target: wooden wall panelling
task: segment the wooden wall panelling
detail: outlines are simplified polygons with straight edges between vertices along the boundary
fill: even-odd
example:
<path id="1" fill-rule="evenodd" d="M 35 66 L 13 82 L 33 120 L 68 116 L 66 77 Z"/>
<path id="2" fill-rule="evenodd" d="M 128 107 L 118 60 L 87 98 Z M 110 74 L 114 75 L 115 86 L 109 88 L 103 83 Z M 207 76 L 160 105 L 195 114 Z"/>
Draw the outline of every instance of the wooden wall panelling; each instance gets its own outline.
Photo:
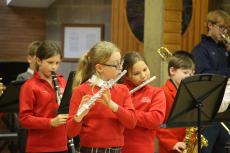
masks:
<path id="1" fill-rule="evenodd" d="M 188 27 L 184 34 L 182 36 L 182 49 L 190 52 L 193 48 L 200 40 L 200 38 L 201 34 L 206 33 L 206 29 L 207 31 L 205 24 L 206 18 L 208 11 L 209 5 L 208 5 L 209 0 L 193 0 L 192 18 Z"/>
<path id="2" fill-rule="evenodd" d="M 46 26 L 46 9 L 30 8 L 18 8 L 10 7 L 6 6 L 1 0 L 0 6 L 1 4 L 0 15 L 0 59 L 1 61 L 5 60 L 18 61 L 26 61 L 27 49 L 28 44 L 33 41 L 36 40 L 42 40 L 45 38 Z"/>
<path id="3" fill-rule="evenodd" d="M 205 21 L 206 16 L 208 11 L 208 0 L 193 0 L 193 9 L 191 21 L 185 33 L 181 37 L 182 9 L 182 0 L 165 0 L 165 8 L 164 15 L 165 19 L 164 20 L 163 45 L 173 52 L 173 51 L 181 49 L 189 51 L 200 41 L 200 35 L 206 32 Z M 120 47 L 124 51 L 132 50 L 143 51 L 143 43 L 138 40 L 134 35 L 131 30 L 128 23 L 126 15 L 126 0 L 113 0 L 112 3 L 112 41 Z"/>
<path id="4" fill-rule="evenodd" d="M 112 33 L 111 34 L 112 40 L 115 44 L 116 43 L 118 39 L 118 35 L 117 30 L 115 27 L 117 25 L 118 21 L 118 16 L 117 11 L 119 7 L 118 5 L 120 4 L 115 0 L 112 0 L 112 15 L 111 19 L 112 17 L 112 22 L 111 22 L 112 24 L 111 29 Z"/>
<path id="5" fill-rule="evenodd" d="M 124 53 L 128 51 L 134 51 L 143 52 L 144 45 L 143 44 L 143 43 L 138 40 L 135 36 L 131 30 L 129 25 L 128 22 L 126 14 L 126 0 L 112 0 L 112 35 L 112 42 L 116 44 L 122 51 Z"/>
<path id="6" fill-rule="evenodd" d="M 119 18 L 118 19 L 118 25 L 116 27 L 118 31 L 118 39 L 117 41 L 121 49 L 123 48 L 123 50 L 125 50 L 124 45 L 124 38 L 123 40 L 124 36 L 124 28 L 126 28 L 124 23 L 125 23 L 124 21 L 125 15 L 124 11 L 125 7 L 124 8 L 125 4 L 121 1 L 120 0 L 118 7 L 118 12 L 119 10 L 118 14 Z"/>
<path id="7" fill-rule="evenodd" d="M 163 43 L 163 45 L 167 48 L 172 52 L 173 52 L 176 50 L 180 50 L 181 48 L 181 34 L 182 10 L 182 0 L 165 0 L 164 19 Z"/>

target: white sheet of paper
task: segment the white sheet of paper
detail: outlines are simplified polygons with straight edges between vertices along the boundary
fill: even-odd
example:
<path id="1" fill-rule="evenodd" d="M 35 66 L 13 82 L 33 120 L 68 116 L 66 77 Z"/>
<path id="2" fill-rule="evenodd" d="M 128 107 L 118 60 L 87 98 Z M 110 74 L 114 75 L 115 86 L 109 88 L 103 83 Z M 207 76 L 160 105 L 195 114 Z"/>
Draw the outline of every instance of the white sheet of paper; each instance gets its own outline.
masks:
<path id="1" fill-rule="evenodd" d="M 226 111 L 230 103 L 230 79 L 228 79 L 228 80 L 225 91 L 223 99 L 220 107 L 218 113 L 220 113 Z"/>

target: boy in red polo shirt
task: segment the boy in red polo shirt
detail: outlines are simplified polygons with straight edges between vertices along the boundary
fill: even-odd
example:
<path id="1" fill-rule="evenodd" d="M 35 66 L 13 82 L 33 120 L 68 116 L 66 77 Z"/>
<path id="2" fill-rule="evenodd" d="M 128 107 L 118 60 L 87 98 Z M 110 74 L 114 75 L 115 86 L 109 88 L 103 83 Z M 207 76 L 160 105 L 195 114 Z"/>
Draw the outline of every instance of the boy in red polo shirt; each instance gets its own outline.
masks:
<path id="1" fill-rule="evenodd" d="M 168 72 L 170 79 L 166 81 L 164 85 L 163 84 L 163 89 L 165 93 L 166 99 L 166 114 L 165 119 L 167 119 L 169 114 L 176 95 L 177 89 L 178 88 L 181 81 L 183 79 L 194 74 L 195 65 L 194 62 L 192 55 L 190 53 L 183 51 L 178 51 L 174 53 L 172 57 L 170 57 L 168 64 Z M 157 135 L 159 142 L 159 153 L 181 153 L 186 147 L 185 143 L 183 142 L 185 135 L 185 128 L 171 128 L 167 129 L 161 128 L 157 130 Z"/>

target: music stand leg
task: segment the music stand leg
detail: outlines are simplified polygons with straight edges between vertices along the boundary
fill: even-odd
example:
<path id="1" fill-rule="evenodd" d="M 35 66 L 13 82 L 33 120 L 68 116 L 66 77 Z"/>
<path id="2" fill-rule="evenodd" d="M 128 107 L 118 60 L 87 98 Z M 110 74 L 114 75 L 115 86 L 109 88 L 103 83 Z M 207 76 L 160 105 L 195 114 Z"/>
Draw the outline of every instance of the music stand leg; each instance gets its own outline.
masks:
<path id="1" fill-rule="evenodd" d="M 201 110 L 200 110 L 203 105 L 202 103 L 198 102 L 197 101 L 197 106 L 196 104 L 198 116 L 197 117 L 197 124 L 198 132 L 197 136 L 198 142 L 197 141 L 198 144 L 198 148 L 197 146 L 198 152 L 199 153 L 201 153 L 201 129 L 200 131 L 201 123 Z"/>

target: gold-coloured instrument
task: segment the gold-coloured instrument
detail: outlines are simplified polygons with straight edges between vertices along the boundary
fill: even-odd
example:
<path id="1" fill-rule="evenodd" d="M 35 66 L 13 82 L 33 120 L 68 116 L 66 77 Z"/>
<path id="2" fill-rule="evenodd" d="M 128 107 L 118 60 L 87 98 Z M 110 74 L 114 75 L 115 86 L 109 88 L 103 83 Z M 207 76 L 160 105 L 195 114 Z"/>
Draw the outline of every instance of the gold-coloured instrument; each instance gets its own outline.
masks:
<path id="1" fill-rule="evenodd" d="M 168 49 L 164 47 L 160 47 L 157 51 L 161 58 L 165 61 L 167 61 L 169 58 L 170 56 L 171 58 L 172 54 Z"/>
<path id="2" fill-rule="evenodd" d="M 190 127 L 192 128 L 186 128 L 186 134 L 184 140 L 185 145 L 186 143 L 186 149 L 182 152 L 185 153 L 196 153 L 198 152 L 197 147 L 198 147 L 197 143 L 198 141 L 197 137 L 197 133 L 198 129 L 194 127 Z M 206 147 L 208 146 L 208 142 L 206 138 L 202 135 L 201 136 L 201 149 L 202 147 Z"/>
<path id="3" fill-rule="evenodd" d="M 221 34 L 221 36 L 223 39 L 225 44 L 230 44 L 230 36 L 228 35 Z"/>
<path id="4" fill-rule="evenodd" d="M 224 33 L 220 28 L 220 27 L 215 24 L 215 28 L 219 31 L 222 38 L 223 39 L 223 43 L 226 44 L 230 44 L 230 36 L 228 34 L 224 34 Z"/>
<path id="5" fill-rule="evenodd" d="M 184 140 L 185 145 L 186 143 L 186 149 L 182 152 L 185 153 L 197 153 L 198 151 L 198 137 L 197 139 L 198 133 L 198 129 L 195 127 L 188 127 L 190 128 L 186 128 L 186 132 Z M 168 61 L 169 58 L 172 57 L 173 54 L 166 48 L 164 47 L 162 47 L 157 50 L 157 51 L 161 57 L 164 61 Z M 208 141 L 202 134 L 201 137 L 201 148 L 203 147 L 207 147 L 208 145 Z"/>
<path id="6" fill-rule="evenodd" d="M 2 78 L 0 78 L 0 96 L 1 96 L 6 88 L 6 86 L 3 86 L 5 85 L 1 82 Z"/>

